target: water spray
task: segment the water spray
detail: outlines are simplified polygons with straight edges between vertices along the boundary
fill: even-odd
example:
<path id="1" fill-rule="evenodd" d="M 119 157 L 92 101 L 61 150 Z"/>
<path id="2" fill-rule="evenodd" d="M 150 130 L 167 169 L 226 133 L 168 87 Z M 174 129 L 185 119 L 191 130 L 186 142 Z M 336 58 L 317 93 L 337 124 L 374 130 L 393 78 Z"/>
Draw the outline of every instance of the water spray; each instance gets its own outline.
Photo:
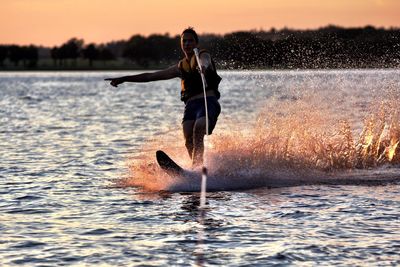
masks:
<path id="1" fill-rule="evenodd" d="M 201 193 L 200 198 L 200 208 L 204 208 L 206 203 L 206 191 L 207 175 L 206 158 L 206 150 L 207 138 L 209 134 L 209 130 L 208 109 L 207 100 L 206 89 L 207 85 L 200 59 L 199 52 L 197 48 L 194 48 L 193 50 L 195 54 L 199 69 L 202 81 L 203 86 L 204 102 L 205 107 L 206 127 L 206 133 L 204 137 L 204 151 L 203 153 L 204 157 L 202 171 Z"/>

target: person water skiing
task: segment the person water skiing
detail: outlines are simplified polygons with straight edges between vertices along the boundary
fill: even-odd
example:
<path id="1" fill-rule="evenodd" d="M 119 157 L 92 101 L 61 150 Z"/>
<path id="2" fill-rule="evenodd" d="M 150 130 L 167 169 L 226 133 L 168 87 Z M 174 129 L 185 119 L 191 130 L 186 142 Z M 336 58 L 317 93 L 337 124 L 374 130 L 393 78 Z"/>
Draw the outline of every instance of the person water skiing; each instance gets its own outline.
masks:
<path id="1" fill-rule="evenodd" d="M 181 78 L 181 100 L 185 103 L 185 107 L 182 121 L 182 125 L 186 148 L 191 159 L 194 168 L 202 165 L 203 161 L 204 145 L 204 137 L 206 134 L 206 124 L 203 85 L 199 69 L 194 50 L 198 45 L 199 41 L 198 36 L 192 27 L 188 27 L 182 33 L 180 39 L 180 45 L 185 57 L 179 61 L 179 63 L 163 70 L 147 73 L 106 79 L 112 86 L 116 87 L 120 84 L 126 82 L 147 82 L 177 78 Z M 199 54 L 202 68 L 206 82 L 206 88 L 207 104 L 209 124 L 209 134 L 211 134 L 216 125 L 218 117 L 221 111 L 221 107 L 218 101 L 220 97 L 220 93 L 218 89 L 221 78 L 217 73 L 215 64 L 210 55 L 206 50 L 200 50 Z"/>

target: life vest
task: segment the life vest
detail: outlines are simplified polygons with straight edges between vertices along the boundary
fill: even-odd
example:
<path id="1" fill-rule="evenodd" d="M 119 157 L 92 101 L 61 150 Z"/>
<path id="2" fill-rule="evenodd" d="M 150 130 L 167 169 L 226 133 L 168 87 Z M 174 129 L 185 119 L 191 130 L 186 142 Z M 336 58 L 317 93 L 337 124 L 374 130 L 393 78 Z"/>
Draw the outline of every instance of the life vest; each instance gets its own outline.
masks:
<path id="1" fill-rule="evenodd" d="M 181 100 L 186 103 L 188 99 L 196 95 L 203 93 L 203 85 L 200 73 L 199 73 L 197 61 L 194 54 L 189 61 L 186 57 L 179 61 L 178 67 L 181 73 Z M 213 90 L 219 100 L 220 94 L 218 88 L 220 82 L 222 78 L 217 74 L 214 62 L 211 60 L 212 65 L 214 69 L 208 68 L 205 72 L 205 77 L 207 85 L 206 91 Z M 205 50 L 201 50 L 199 54 L 207 51 Z"/>

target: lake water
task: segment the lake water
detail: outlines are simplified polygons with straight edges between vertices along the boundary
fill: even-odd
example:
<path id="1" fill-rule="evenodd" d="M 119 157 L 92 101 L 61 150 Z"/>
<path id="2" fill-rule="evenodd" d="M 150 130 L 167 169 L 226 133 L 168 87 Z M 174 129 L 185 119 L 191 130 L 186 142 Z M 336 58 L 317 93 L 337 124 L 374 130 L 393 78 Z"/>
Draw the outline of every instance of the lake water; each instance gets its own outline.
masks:
<path id="1" fill-rule="evenodd" d="M 400 118 L 397 110 L 400 97 L 400 70 L 332 70 L 328 71 L 222 71 L 221 98 L 222 114 L 208 144 L 207 163 L 209 167 L 213 192 L 207 193 L 207 210 L 199 210 L 199 193 L 190 191 L 190 182 L 165 175 L 155 163 L 155 150 L 162 148 L 184 167 L 190 167 L 180 127 L 183 105 L 179 99 L 179 79 L 142 84 L 125 84 L 113 89 L 103 78 L 127 75 L 133 72 L 0 72 L 0 146 L 2 154 L 0 165 L 0 266 L 55 266 L 172 266 L 204 265 L 245 266 L 249 265 L 272 266 L 292 265 L 299 266 L 395 266 L 400 264 L 400 158 L 397 146 L 400 136 Z"/>

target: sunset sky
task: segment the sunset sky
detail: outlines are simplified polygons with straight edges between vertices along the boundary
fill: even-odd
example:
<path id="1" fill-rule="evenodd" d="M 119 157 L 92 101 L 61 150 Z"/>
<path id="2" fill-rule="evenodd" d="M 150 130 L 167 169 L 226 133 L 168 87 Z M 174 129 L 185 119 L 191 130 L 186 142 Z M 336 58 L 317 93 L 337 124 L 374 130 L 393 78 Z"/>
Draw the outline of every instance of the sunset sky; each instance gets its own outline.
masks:
<path id="1" fill-rule="evenodd" d="M 239 0 L 207 0 L 195 1 L 173 0 L 0 0 L 1 7 L 0 26 L 0 44 L 30 44 L 50 46 L 60 45 L 72 37 L 83 38 L 87 44 L 91 42 L 100 43 L 116 40 L 127 39 L 134 34 L 148 35 L 154 33 L 168 33 L 172 35 L 178 34 L 187 26 L 192 26 L 200 33 L 224 33 L 242 30 L 261 29 L 268 30 L 272 27 L 279 29 L 286 27 L 296 29 L 313 29 L 330 24 L 347 27 L 371 25 L 378 27 L 395 27 L 400 28 L 400 0 L 394 0 Z"/>

